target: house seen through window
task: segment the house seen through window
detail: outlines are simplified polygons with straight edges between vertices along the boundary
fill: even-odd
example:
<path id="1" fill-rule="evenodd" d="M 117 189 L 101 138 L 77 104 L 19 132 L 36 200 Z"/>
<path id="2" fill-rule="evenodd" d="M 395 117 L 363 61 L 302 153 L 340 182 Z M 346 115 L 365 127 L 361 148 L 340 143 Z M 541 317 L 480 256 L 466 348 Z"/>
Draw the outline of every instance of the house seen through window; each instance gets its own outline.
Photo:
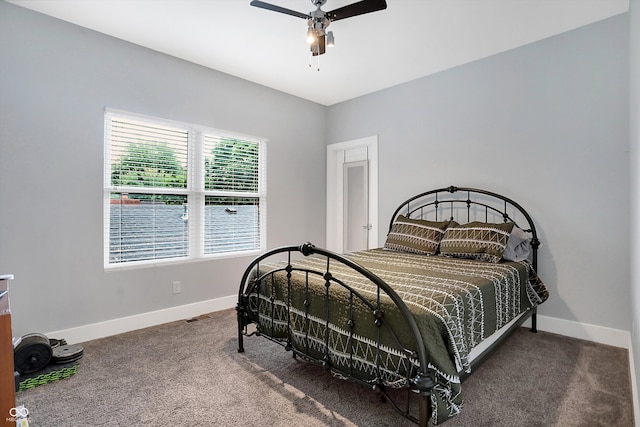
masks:
<path id="1" fill-rule="evenodd" d="M 129 265 L 172 260 L 193 259 L 264 251 L 265 231 L 265 141 L 197 126 L 107 111 L 105 121 L 105 267 L 125 264 Z"/>

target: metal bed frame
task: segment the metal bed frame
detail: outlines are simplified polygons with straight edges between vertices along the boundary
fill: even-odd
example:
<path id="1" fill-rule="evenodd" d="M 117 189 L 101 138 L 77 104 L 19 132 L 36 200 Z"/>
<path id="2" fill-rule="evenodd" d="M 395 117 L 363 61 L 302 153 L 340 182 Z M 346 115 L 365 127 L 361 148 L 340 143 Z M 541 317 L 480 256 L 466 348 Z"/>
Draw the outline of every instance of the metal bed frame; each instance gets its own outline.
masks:
<path id="1" fill-rule="evenodd" d="M 426 427 L 431 416 L 430 394 L 435 384 L 429 373 L 425 345 L 411 312 L 402 300 L 390 286 L 373 273 L 347 258 L 307 242 L 301 245 L 281 247 L 264 253 L 251 262 L 244 273 L 240 285 L 237 304 L 238 336 L 238 352 L 244 352 L 244 336 L 261 335 L 281 345 L 293 354 L 327 369 L 337 377 L 365 385 L 380 393 L 401 415 L 422 427 Z M 434 220 L 454 220 L 494 222 L 499 219 L 505 222 L 511 221 L 531 235 L 532 265 L 537 269 L 537 250 L 540 244 L 534 224 L 529 214 L 515 201 L 496 193 L 480 189 L 450 186 L 425 192 L 412 197 L 401 204 L 392 215 L 389 228 L 393 225 L 395 218 L 401 214 L 407 217 Z M 263 297 L 274 302 L 273 291 L 260 286 L 264 280 L 279 272 L 287 276 L 287 299 L 291 301 L 291 274 L 295 271 L 305 274 L 307 283 L 304 304 L 308 316 L 308 300 L 309 278 L 314 277 L 324 280 L 325 288 L 324 302 L 326 326 L 322 357 L 311 353 L 308 346 L 299 346 L 289 338 L 274 333 L 275 305 L 271 305 L 270 321 L 263 321 L 249 302 L 251 296 L 263 292 Z M 375 341 L 377 349 L 375 360 L 377 373 L 373 379 L 359 377 L 352 361 L 345 366 L 332 363 L 330 356 L 331 348 L 329 337 L 328 302 L 334 287 L 341 288 L 349 293 L 349 312 L 352 313 L 355 302 L 363 303 L 369 308 L 371 320 L 376 326 L 374 337 L 368 337 Z M 382 331 L 392 337 L 398 351 L 409 361 L 417 361 L 419 368 L 406 380 L 407 398 L 404 408 L 388 394 L 381 376 L 382 369 L 380 336 Z M 349 286 L 348 282 L 332 274 L 331 266 L 336 263 L 343 264 L 364 277 L 377 287 L 377 296 L 373 301 Z M 413 352 L 401 344 L 396 331 L 386 321 L 380 300 L 385 296 L 392 300 L 405 323 L 403 327 L 410 331 L 414 339 Z M 484 362 L 514 330 L 531 317 L 531 331 L 536 332 L 536 306 L 523 314 L 490 346 L 471 362 L 472 371 Z M 326 258 L 326 267 L 320 271 L 292 267 L 292 259 L 313 254 Z M 270 261 L 283 256 L 286 260 L 283 267 L 269 271 L 257 277 L 253 277 L 253 272 L 266 260 Z M 412 395 L 417 395 L 417 418 L 415 407 L 410 405 Z M 250 324 L 256 324 L 256 330 L 252 333 L 247 332 Z M 349 320 L 350 334 L 353 334 L 353 322 Z M 470 374 L 460 373 L 463 382 Z M 291 332 L 290 319 L 285 328 Z"/>

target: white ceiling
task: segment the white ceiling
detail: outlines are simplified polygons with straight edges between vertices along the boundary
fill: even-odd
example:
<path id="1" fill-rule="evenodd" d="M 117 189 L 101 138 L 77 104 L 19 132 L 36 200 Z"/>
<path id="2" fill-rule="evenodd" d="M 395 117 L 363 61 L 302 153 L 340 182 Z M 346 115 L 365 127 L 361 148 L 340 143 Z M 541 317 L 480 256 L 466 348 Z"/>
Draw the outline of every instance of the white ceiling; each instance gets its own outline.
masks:
<path id="1" fill-rule="evenodd" d="M 88 28 L 325 105 L 330 105 L 434 73 L 539 40 L 628 11 L 630 0 L 387 0 L 388 9 L 331 23 L 337 44 L 318 59 L 311 57 L 305 39 L 307 24 L 303 19 L 250 6 L 250 0 L 10 0 L 8 2 Z M 305 13 L 315 9 L 309 0 L 267 0 L 273 4 Z M 322 10 L 328 11 L 353 3 L 357 0 L 328 0 Z"/>

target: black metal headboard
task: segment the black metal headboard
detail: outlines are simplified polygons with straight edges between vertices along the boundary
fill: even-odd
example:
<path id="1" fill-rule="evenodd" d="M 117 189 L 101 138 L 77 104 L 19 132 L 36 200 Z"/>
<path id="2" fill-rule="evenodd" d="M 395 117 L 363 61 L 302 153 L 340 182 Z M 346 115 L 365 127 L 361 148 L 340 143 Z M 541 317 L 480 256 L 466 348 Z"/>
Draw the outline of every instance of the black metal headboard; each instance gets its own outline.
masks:
<path id="1" fill-rule="evenodd" d="M 540 244 L 534 223 L 529 213 L 516 202 L 509 198 L 499 194 L 485 190 L 473 188 L 451 186 L 444 188 L 431 190 L 412 197 L 401 204 L 392 215 L 389 227 L 389 231 L 397 216 L 402 215 L 409 218 L 430 220 L 434 221 L 455 220 L 461 224 L 473 221 L 494 222 L 514 222 L 518 227 L 531 234 L 531 245 L 533 252 L 532 265 L 537 269 L 537 250 Z"/>

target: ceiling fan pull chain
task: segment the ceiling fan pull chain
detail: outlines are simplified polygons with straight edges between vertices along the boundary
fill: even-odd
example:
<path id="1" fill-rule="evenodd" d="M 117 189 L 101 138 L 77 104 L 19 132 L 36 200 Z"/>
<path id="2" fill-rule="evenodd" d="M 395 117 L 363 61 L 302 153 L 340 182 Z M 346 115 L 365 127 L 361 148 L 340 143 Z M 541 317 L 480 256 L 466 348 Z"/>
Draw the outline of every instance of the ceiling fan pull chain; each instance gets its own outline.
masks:
<path id="1" fill-rule="evenodd" d="M 317 64 L 317 70 L 319 73 L 320 69 L 320 56 L 318 55 L 316 56 Z M 312 66 L 312 59 L 314 58 L 313 53 L 310 55 L 309 56 L 309 61 L 308 65 L 310 69 Z"/>

